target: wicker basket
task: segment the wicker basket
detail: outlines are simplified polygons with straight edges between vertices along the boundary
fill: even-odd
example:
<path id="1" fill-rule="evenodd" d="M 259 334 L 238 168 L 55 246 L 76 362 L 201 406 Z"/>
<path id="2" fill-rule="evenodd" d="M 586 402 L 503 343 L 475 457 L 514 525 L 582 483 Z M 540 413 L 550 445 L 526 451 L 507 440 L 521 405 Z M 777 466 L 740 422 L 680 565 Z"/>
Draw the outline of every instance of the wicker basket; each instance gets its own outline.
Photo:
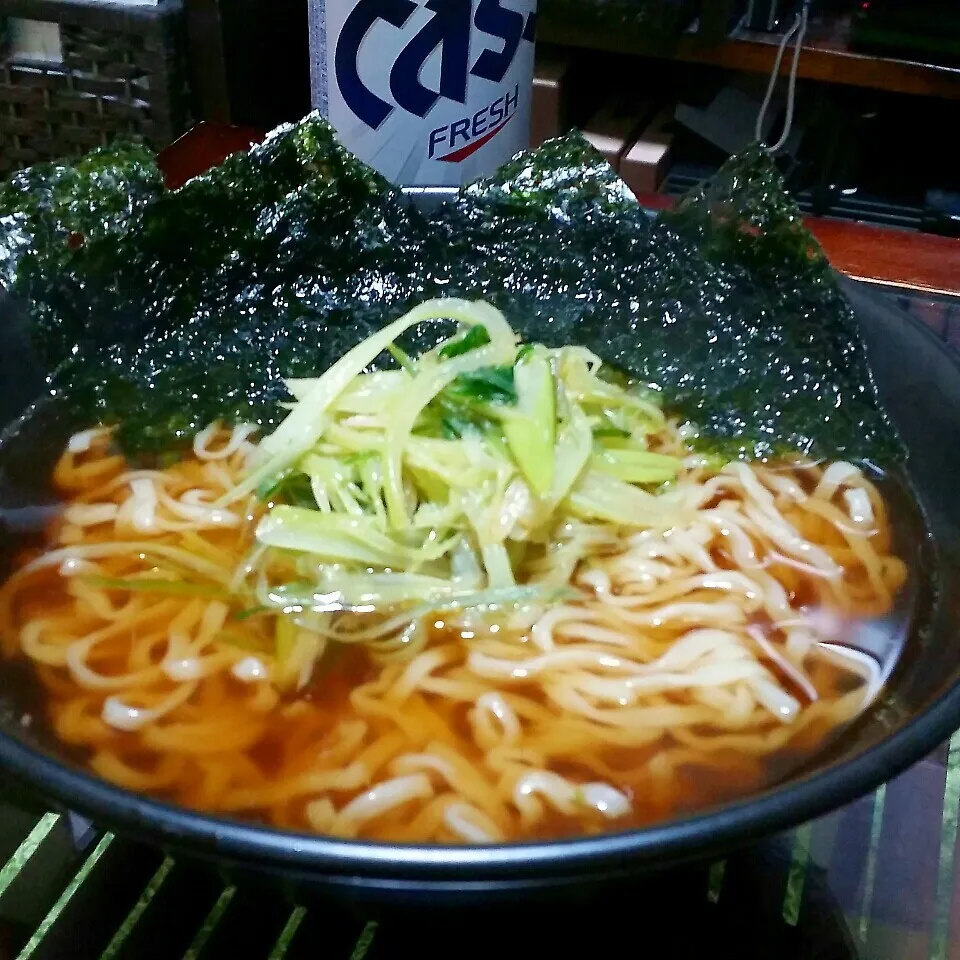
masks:
<path id="1" fill-rule="evenodd" d="M 6 46 L 0 45 L 0 171 L 14 169 L 45 160 L 79 155 L 117 138 L 145 143 L 160 149 L 189 127 L 189 106 L 182 8 L 179 0 L 166 0 L 161 5 L 140 7 L 105 3 L 83 3 L 66 0 L 0 0 L 0 18 L 15 17 L 59 24 L 63 63 L 51 64 L 15 59 Z"/>

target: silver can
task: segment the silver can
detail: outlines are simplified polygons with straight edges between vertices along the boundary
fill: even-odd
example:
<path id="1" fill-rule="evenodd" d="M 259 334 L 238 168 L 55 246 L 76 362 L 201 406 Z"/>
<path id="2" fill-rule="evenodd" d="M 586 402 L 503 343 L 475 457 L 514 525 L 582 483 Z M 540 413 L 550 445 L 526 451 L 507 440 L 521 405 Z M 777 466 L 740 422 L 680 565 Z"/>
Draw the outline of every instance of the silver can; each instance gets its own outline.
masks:
<path id="1" fill-rule="evenodd" d="M 455 186 L 487 174 L 528 145 L 533 74 L 536 0 L 310 0 L 311 77 L 314 106 L 329 120 L 346 147 L 393 182 L 405 186 Z"/>

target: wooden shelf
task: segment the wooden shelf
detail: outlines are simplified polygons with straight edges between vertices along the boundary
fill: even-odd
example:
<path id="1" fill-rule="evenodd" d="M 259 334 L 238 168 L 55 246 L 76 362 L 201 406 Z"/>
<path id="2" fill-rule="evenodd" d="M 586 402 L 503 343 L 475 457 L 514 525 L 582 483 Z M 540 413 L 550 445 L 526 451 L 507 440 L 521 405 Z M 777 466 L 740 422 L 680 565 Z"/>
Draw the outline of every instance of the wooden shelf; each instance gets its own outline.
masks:
<path id="1" fill-rule="evenodd" d="M 851 51 L 849 47 L 850 19 L 841 19 L 817 20 L 811 24 L 800 62 L 799 74 L 801 78 L 845 85 L 960 100 L 960 68 Z M 734 70 L 766 74 L 772 69 L 780 36 L 739 30 L 718 44 L 709 44 L 695 35 L 682 35 L 672 44 L 659 39 L 655 45 L 645 41 L 641 33 L 588 27 L 581 23 L 569 26 L 544 16 L 538 27 L 538 40 L 557 45 L 714 65 Z M 791 58 L 788 54 L 784 59 L 781 72 L 787 73 Z"/>

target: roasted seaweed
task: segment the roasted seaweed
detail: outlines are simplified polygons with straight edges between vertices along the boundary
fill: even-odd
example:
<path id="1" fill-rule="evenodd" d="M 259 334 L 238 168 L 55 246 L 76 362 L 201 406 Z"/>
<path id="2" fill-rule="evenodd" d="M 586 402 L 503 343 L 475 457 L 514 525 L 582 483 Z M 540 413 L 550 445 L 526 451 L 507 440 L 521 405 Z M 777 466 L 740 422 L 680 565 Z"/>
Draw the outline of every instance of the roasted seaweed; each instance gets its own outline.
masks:
<path id="1" fill-rule="evenodd" d="M 54 291 L 31 290 L 32 313 L 43 318 L 54 389 L 65 390 L 84 417 L 121 423 L 120 440 L 129 451 L 163 450 L 214 417 L 275 423 L 284 394 L 281 376 L 315 373 L 381 323 L 424 297 L 448 294 L 487 298 L 501 306 L 527 339 L 587 344 L 612 363 L 663 389 L 665 404 L 702 427 L 702 443 L 753 456 L 790 448 L 888 461 L 898 451 L 894 435 L 877 404 L 854 317 L 835 287 L 829 268 L 787 199 L 772 164 L 757 151 L 734 159 L 706 189 L 653 223 L 605 162 L 576 134 L 508 163 L 494 178 L 464 188 L 456 201 L 427 216 L 407 205 L 400 194 L 343 150 L 323 121 L 313 117 L 274 134 L 265 144 L 143 207 L 125 227 L 124 237 L 92 236 L 71 256 Z"/>
<path id="2" fill-rule="evenodd" d="M 19 295 L 26 303 L 46 304 L 51 298 L 50 288 L 60 271 L 69 272 L 78 248 L 86 241 L 122 236 L 137 212 L 162 195 L 163 181 L 154 156 L 146 147 L 135 145 L 116 145 L 96 149 L 74 163 L 45 163 L 20 171 L 0 186 L 0 287 Z M 64 352 L 59 329 L 52 331 L 50 352 Z"/>
<path id="3" fill-rule="evenodd" d="M 607 360 L 663 390 L 666 404 L 702 428 L 701 445 L 743 455 L 765 456 L 788 447 L 834 455 L 873 457 L 884 462 L 898 456 L 898 443 L 876 400 L 855 316 L 840 293 L 828 263 L 784 191 L 777 169 L 758 148 L 730 160 L 712 181 L 652 223 L 607 165 L 578 138 L 571 136 L 506 166 L 493 180 L 466 188 L 456 204 L 440 212 L 438 241 L 454 252 L 457 271 L 451 277 L 451 290 L 465 296 L 480 294 L 504 308 L 527 336 L 551 343 L 586 343 Z"/>

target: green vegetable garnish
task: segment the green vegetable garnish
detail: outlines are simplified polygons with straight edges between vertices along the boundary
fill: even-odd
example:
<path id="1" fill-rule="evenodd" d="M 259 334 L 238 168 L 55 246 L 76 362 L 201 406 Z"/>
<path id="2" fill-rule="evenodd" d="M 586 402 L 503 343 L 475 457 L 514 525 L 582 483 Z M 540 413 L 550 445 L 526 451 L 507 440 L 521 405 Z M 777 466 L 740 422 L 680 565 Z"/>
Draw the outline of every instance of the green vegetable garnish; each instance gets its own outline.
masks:
<path id="1" fill-rule="evenodd" d="M 395 343 L 391 343 L 386 348 L 387 352 L 394 358 L 402 369 L 409 373 L 415 372 L 415 365 L 407 353 Z"/>
<path id="2" fill-rule="evenodd" d="M 545 497 L 550 491 L 553 484 L 556 434 L 556 415 L 555 384 L 549 360 L 542 352 L 530 351 L 518 361 L 514 370 L 514 380 L 517 398 L 517 415 L 503 418 L 502 428 L 511 452 L 524 476 L 536 494 Z"/>
<path id="3" fill-rule="evenodd" d="M 517 402 L 517 393 L 515 383 L 515 372 L 512 366 L 481 368 L 472 372 L 459 375 L 444 392 L 446 396 L 456 401 L 477 404 L 512 404 Z"/>
<path id="4" fill-rule="evenodd" d="M 675 504 L 657 488 L 678 475 L 679 460 L 647 450 L 647 438 L 664 429 L 666 420 L 653 395 L 637 395 L 632 382 L 602 378 L 598 360 L 582 350 L 531 344 L 521 350 L 505 317 L 487 304 L 448 299 L 421 305 L 359 344 L 320 376 L 290 382 L 296 400 L 282 426 L 259 445 L 270 460 L 253 473 L 263 475 L 258 490 L 272 505 L 256 527 L 257 543 L 297 572 L 282 583 L 260 581 L 258 599 L 273 611 L 296 611 L 297 617 L 325 617 L 344 610 L 404 611 L 402 622 L 415 623 L 414 609 L 426 613 L 448 603 L 500 603 L 515 595 L 526 558 L 570 518 L 629 526 L 645 519 L 666 523 Z M 448 345 L 462 346 L 464 336 L 442 343 L 426 357 L 410 357 L 402 375 L 367 372 L 371 357 L 416 323 L 450 317 L 486 334 L 473 350 L 445 351 Z M 327 637 L 331 628 L 309 620 L 296 628 L 288 620 L 276 630 L 277 657 L 297 665 L 313 631 Z M 594 435 L 591 424 L 629 423 L 605 447 Z M 292 502 L 298 489 L 306 491 L 302 503 Z M 367 403 L 367 398 L 383 395 L 390 401 Z M 534 597 L 549 585 L 534 584 Z"/>
<path id="5" fill-rule="evenodd" d="M 646 450 L 625 449 L 608 449 L 593 455 L 591 462 L 592 468 L 627 482 L 638 484 L 659 484 L 676 478 L 681 468 L 681 462 L 675 458 L 645 451 Z"/>
<path id="6" fill-rule="evenodd" d="M 478 325 L 469 329 L 465 335 L 458 339 L 448 342 L 439 352 L 440 357 L 447 359 L 462 355 L 480 347 L 484 346 L 490 342 L 489 334 L 483 325 Z"/>
<path id="7" fill-rule="evenodd" d="M 230 594 L 226 591 L 214 586 L 170 579 L 137 577 L 125 578 L 115 578 L 84 574 L 78 577 L 81 581 L 98 588 L 135 592 L 153 592 L 181 596 L 194 596 L 212 600 L 230 600 Z"/>
<path id="8" fill-rule="evenodd" d="M 257 605 L 239 611 L 233 614 L 233 618 L 238 621 L 243 621 L 257 615 L 268 612 L 269 608 L 263 605 Z"/>
<path id="9" fill-rule="evenodd" d="M 298 506 L 315 506 L 315 500 L 310 483 L 309 477 L 298 471 L 288 469 L 264 480 L 256 489 L 255 494 L 261 502 L 278 502 Z"/>

